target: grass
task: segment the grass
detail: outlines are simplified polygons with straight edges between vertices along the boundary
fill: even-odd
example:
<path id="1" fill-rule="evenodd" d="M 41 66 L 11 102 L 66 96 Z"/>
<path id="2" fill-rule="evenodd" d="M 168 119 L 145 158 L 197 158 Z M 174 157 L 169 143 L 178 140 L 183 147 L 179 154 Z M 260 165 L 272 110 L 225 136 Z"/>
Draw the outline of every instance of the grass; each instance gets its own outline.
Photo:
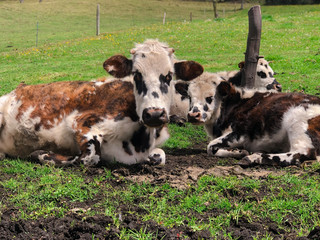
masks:
<path id="1" fill-rule="evenodd" d="M 212 2 L 206 2 L 178 1 L 163 0 L 159 1 L 155 0 L 134 1 L 130 0 L 107 0 L 103 1 L 95 0 L 90 1 L 64 0 L 55 1 L 51 0 L 46 0 L 40 3 L 38 0 L 28 0 L 21 4 L 17 1 L 1 1 L 0 8 L 1 13 L 2 31 L 0 38 L 0 52 L 17 49 L 20 50 L 27 47 L 36 47 L 37 22 L 38 24 L 38 45 L 49 44 L 65 40 L 71 40 L 96 35 L 96 12 L 97 4 L 100 4 L 100 31 L 106 33 L 117 32 L 132 28 L 155 24 L 163 22 L 164 11 L 166 13 L 166 22 L 190 20 L 190 12 L 193 20 L 204 20 L 212 17 L 213 13 Z M 230 5 L 223 4 L 219 9 L 222 15 L 223 7 L 226 15 L 234 12 L 235 5 Z"/>
<path id="2" fill-rule="evenodd" d="M 22 218 L 35 219 L 40 216 L 55 216 L 60 217 L 71 211 L 74 202 L 93 200 L 98 194 L 102 196 L 100 202 L 93 204 L 91 209 L 85 214 L 105 214 L 113 217 L 115 222 L 119 221 L 119 204 L 125 204 L 134 208 L 133 203 L 138 203 L 137 207 L 144 210 L 139 217 L 144 221 L 153 220 L 167 227 L 185 224 L 195 230 L 209 229 L 213 236 L 224 231 L 231 221 L 237 222 L 240 218 L 246 218 L 249 222 L 271 220 L 277 223 L 286 232 L 286 222 L 290 223 L 299 234 L 304 235 L 313 227 L 320 224 L 319 212 L 320 200 L 320 187 L 318 175 L 310 176 L 308 172 L 298 176 L 288 172 L 278 176 L 271 175 L 265 179 L 254 179 L 247 177 L 239 178 L 235 176 L 219 177 L 209 175 L 201 177 L 196 184 L 185 190 L 179 190 L 167 184 L 159 185 L 153 185 L 146 183 L 139 184 L 128 182 L 126 189 L 120 186 L 111 186 L 110 181 L 109 170 L 105 169 L 103 174 L 95 178 L 95 182 L 88 182 L 85 178 L 81 169 L 61 169 L 37 165 L 18 160 L 14 161 L 0 161 L 1 172 L 6 174 L 6 179 L 1 179 L 0 186 L 6 189 L 10 198 L 5 198 L 5 204 L 0 205 L 4 210 L 6 205 L 12 205 L 20 210 L 20 216 L 16 216 L 17 219 Z M 145 229 L 141 229 L 139 233 L 125 230 L 120 234 L 139 234 L 149 240 L 152 233 L 147 233 Z M 202 215 L 207 212 L 219 213 L 203 220 Z M 320 168 L 319 164 L 315 167 Z"/>
<path id="3" fill-rule="evenodd" d="M 20 4 L 10 1 L 2 1 L 0 5 L 1 17 L 0 22 L 3 27 L 3 33 L 0 37 L 0 95 L 10 92 L 22 81 L 31 84 L 70 80 L 88 80 L 106 75 L 102 67 L 103 61 L 113 54 L 120 53 L 129 56 L 129 50 L 137 42 L 141 42 L 148 38 L 158 38 L 176 49 L 176 54 L 179 59 L 190 59 L 198 61 L 209 71 L 233 70 L 237 68 L 237 63 L 243 60 L 247 35 L 247 9 L 217 20 L 206 21 L 211 13 L 209 3 L 198 3 L 174 1 L 108 1 L 101 3 L 102 19 L 102 33 L 99 37 L 94 36 L 94 14 L 97 1 L 83 2 L 77 5 L 77 1 L 43 1 L 40 5 L 37 0 Z M 230 176 L 220 177 L 204 176 L 196 183 L 185 190 L 180 190 L 167 184 L 152 185 L 148 183 L 139 184 L 119 179 L 114 179 L 109 169 L 103 169 L 102 173 L 90 182 L 85 169 L 63 169 L 40 165 L 16 159 L 0 161 L 0 187 L 6 194 L 0 197 L 0 216 L 6 209 L 13 208 L 19 209 L 19 213 L 12 220 L 55 216 L 60 217 L 69 213 L 81 202 L 92 202 L 92 208 L 84 211 L 86 215 L 104 214 L 113 218 L 115 225 L 119 226 L 119 205 L 123 203 L 132 207 L 132 213 L 136 207 L 144 210 L 138 217 L 144 221 L 153 220 L 164 226 L 187 225 L 196 231 L 208 229 L 213 237 L 218 233 L 228 239 L 232 239 L 227 229 L 230 224 L 244 218 L 249 222 L 272 221 L 278 224 L 279 229 L 285 233 L 292 227 L 298 236 L 305 236 L 315 226 L 320 226 L 319 211 L 320 201 L 319 176 L 309 174 L 320 168 L 320 165 L 314 165 L 301 174 L 292 174 L 290 169 L 285 169 L 285 175 L 271 175 L 264 179 Z M 320 94 L 320 50 L 319 46 L 320 34 L 320 5 L 311 6 L 288 6 L 262 7 L 262 16 L 263 24 L 260 54 L 272 61 L 271 66 L 278 74 L 277 79 L 287 91 L 301 91 L 311 94 Z M 201 128 L 191 126 L 181 129 L 174 126 L 169 126 L 174 137 L 167 142 L 166 148 L 189 148 L 194 139 L 205 141 L 206 136 Z M 122 228 L 120 235 L 122 239 L 154 239 L 157 235 L 144 229 L 137 231 Z M 40 24 L 39 47 L 34 47 L 35 27 L 38 20 Z M 254 236 L 255 239 L 273 239 L 267 234 Z M 113 181 L 125 181 L 126 187 L 113 185 Z M 167 11 L 167 23 L 162 25 L 163 11 Z M 191 8 L 194 16 L 193 22 L 188 21 Z M 209 218 L 203 218 L 204 213 L 213 213 Z M 133 14 L 138 9 L 141 14 Z"/>

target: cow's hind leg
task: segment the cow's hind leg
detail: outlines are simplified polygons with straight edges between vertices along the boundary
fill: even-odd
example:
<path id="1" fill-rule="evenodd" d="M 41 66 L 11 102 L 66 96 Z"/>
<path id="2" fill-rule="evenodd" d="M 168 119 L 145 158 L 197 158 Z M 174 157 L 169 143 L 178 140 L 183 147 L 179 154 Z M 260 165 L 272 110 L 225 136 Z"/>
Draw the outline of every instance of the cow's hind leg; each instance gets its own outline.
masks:
<path id="1" fill-rule="evenodd" d="M 54 152 L 42 150 L 38 150 L 33 152 L 29 155 L 29 159 L 33 161 L 39 162 L 43 164 L 48 164 L 58 166 L 68 166 L 76 164 L 78 162 L 79 156 L 67 156 L 59 154 L 54 153 Z"/>
<path id="2" fill-rule="evenodd" d="M 303 154 L 296 152 L 291 152 L 276 154 L 255 153 L 251 155 L 249 155 L 241 159 L 238 163 L 240 166 L 244 167 L 248 167 L 258 165 L 266 165 L 281 166 L 298 165 L 298 166 L 302 163 L 307 160 L 316 160 L 316 152 L 314 149 L 310 149 L 307 154 Z"/>
<path id="3" fill-rule="evenodd" d="M 101 158 L 101 154 L 100 147 L 103 140 L 101 136 L 88 134 L 84 136 L 79 134 L 77 137 L 79 139 L 78 143 L 80 147 L 80 154 L 71 156 L 64 155 L 55 153 L 50 151 L 40 150 L 35 151 L 29 155 L 30 160 L 37 161 L 43 164 L 50 164 L 58 166 L 64 166 L 75 165 L 81 163 L 85 165 L 97 165 Z"/>

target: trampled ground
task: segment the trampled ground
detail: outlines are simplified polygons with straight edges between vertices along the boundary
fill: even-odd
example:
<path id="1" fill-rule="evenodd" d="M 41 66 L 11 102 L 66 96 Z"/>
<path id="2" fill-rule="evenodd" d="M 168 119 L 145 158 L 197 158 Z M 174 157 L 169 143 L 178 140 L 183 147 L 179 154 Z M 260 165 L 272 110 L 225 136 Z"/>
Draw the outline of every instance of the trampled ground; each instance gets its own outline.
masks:
<path id="1" fill-rule="evenodd" d="M 101 200 L 98 196 L 92 199 L 84 202 L 71 203 L 70 212 L 63 217 L 49 217 L 36 220 L 11 220 L 20 213 L 17 207 L 7 208 L 2 214 L 0 224 L 0 239 L 119 239 L 121 229 L 125 228 L 133 232 L 143 231 L 154 234 L 152 239 L 214 239 L 208 230 L 195 231 L 187 226 L 187 222 L 180 226 L 166 227 L 152 220 L 142 221 L 141 217 L 146 211 L 139 206 L 139 201 L 131 205 L 124 204 L 119 206 L 120 212 L 118 226 L 116 226 L 113 218 L 102 214 L 91 216 L 85 216 L 85 212 Z M 236 159 L 222 159 L 208 157 L 203 146 L 196 146 L 192 149 L 172 150 L 167 151 L 167 162 L 165 166 L 152 166 L 144 164 L 126 167 L 120 166 L 110 168 L 113 176 L 108 182 L 116 189 L 124 189 L 129 182 L 148 182 L 152 185 L 160 185 L 168 182 L 172 188 L 187 189 L 198 181 L 200 177 L 205 175 L 224 176 L 234 175 L 239 178 L 247 177 L 264 181 L 272 171 L 273 175 L 284 174 L 285 169 L 259 167 L 244 169 L 236 165 Z M 291 224 L 295 219 L 289 219 L 281 226 L 270 219 L 259 220 L 254 218 L 250 219 L 240 216 L 237 220 L 232 220 L 225 231 L 234 239 L 252 239 L 257 236 L 268 236 L 272 239 L 320 239 L 320 228 L 316 228 L 304 237 L 296 237 L 297 233 Z M 262 189 L 254 195 L 247 195 L 244 188 L 236 192 L 226 190 L 223 194 L 232 202 L 238 200 L 259 202 L 269 192 Z M 193 215 L 197 220 L 207 222 L 210 218 L 223 214 L 223 210 L 218 208 Z M 88 168 L 84 173 L 86 181 L 92 181 L 104 172 L 101 167 Z M 305 170 L 293 166 L 289 171 L 295 174 L 299 174 Z M 0 195 L 4 198 L 8 197 L 9 192 L 0 186 Z M 319 171 L 309 172 L 310 175 L 319 175 Z M 221 235 L 216 239 L 225 239 L 225 236 Z M 11 176 L 2 176 L 3 179 Z M 162 198 L 161 193 L 157 197 Z M 121 199 L 114 199 L 115 202 Z"/>

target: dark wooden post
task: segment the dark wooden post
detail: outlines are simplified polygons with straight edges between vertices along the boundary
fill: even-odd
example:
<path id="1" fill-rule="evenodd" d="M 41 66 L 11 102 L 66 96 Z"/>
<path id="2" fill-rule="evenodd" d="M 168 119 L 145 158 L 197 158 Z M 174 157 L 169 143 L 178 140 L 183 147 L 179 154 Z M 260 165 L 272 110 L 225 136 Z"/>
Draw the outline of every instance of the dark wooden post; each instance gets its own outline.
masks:
<path id="1" fill-rule="evenodd" d="M 217 5 L 217 0 L 213 0 L 213 5 L 214 15 L 215 19 L 218 18 Z"/>
<path id="2" fill-rule="evenodd" d="M 259 54 L 261 35 L 261 27 L 262 23 L 261 16 L 261 11 L 260 6 L 255 6 L 250 9 L 248 13 L 249 21 L 249 30 L 247 42 L 247 47 L 245 55 L 245 63 L 244 68 L 242 74 L 241 82 L 241 86 L 245 86 L 249 88 L 253 88 L 255 83 L 255 78 L 257 63 L 259 58 Z"/>
<path id="3" fill-rule="evenodd" d="M 100 6 L 101 5 L 97 4 L 96 17 L 96 35 L 99 36 L 100 34 Z"/>

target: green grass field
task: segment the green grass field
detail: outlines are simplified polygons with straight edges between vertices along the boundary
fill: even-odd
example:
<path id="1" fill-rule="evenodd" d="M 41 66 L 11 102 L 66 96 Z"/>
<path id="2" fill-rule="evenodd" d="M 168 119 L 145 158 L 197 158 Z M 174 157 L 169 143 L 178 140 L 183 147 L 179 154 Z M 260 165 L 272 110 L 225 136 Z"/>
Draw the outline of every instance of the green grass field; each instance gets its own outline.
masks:
<path id="1" fill-rule="evenodd" d="M 21 82 L 32 84 L 71 80 L 89 80 L 107 75 L 101 65 L 111 55 L 119 53 L 129 56 L 129 51 L 136 42 L 142 42 L 148 38 L 157 38 L 175 48 L 177 58 L 199 61 L 208 71 L 237 70 L 237 64 L 244 59 L 248 29 L 247 10 L 233 12 L 235 5 L 218 5 L 222 16 L 222 7 L 226 8 L 225 17 L 214 20 L 211 3 L 200 3 L 164 0 L 122 1 L 110 0 L 100 3 L 101 11 L 101 36 L 95 36 L 95 12 L 97 1 L 46 1 L 26 1 L 22 4 L 17 1 L 0 1 L 0 23 L 2 27 L 0 38 L 0 95 L 10 92 Z M 88 183 L 82 175 L 87 169 L 66 169 L 54 168 L 18 160 L 6 160 L 0 162 L 0 188 L 7 193 L 0 198 L 0 217 L 8 209 L 15 208 L 20 209 L 19 214 L 14 216 L 12 220 L 25 219 L 53 216 L 62 217 L 73 207 L 68 202 L 76 203 L 90 200 L 99 196 L 100 201 L 86 213 L 89 217 L 101 213 L 107 216 L 117 215 L 118 199 L 129 205 L 138 202 L 145 213 L 138 217 L 144 221 L 152 219 L 170 228 L 175 224 L 189 226 L 195 231 L 208 229 L 214 237 L 218 232 L 226 239 L 233 239 L 226 230 L 230 223 L 244 216 L 251 221 L 263 221 L 267 219 L 279 224 L 279 228 L 286 232 L 286 219 L 293 220 L 294 237 L 307 235 L 315 226 L 319 226 L 320 200 L 319 175 L 308 173 L 318 171 L 320 166 L 316 164 L 299 174 L 291 169 L 284 169 L 285 175 L 271 175 L 265 179 L 229 176 L 225 177 L 204 176 L 193 186 L 186 190 L 180 190 L 163 183 L 158 186 L 128 182 L 126 188 L 116 187 L 111 184 L 115 180 L 107 168 L 102 175 L 96 177 L 94 182 Z M 282 84 L 285 91 L 301 91 L 311 94 L 320 94 L 320 6 L 316 5 L 308 6 L 262 6 L 262 34 L 260 54 L 272 62 L 271 67 L 279 74 L 275 77 Z M 200 139 L 205 137 L 201 128 L 192 128 L 188 130 L 171 127 L 175 134 L 167 144 L 168 148 L 190 148 L 190 140 L 196 136 Z M 156 239 L 155 235 L 143 231 L 134 233 L 122 228 L 120 235 L 122 239 Z M 206 212 L 223 210 L 223 214 L 211 217 L 207 222 L 201 222 L 197 216 Z M 243 195 L 241 202 L 228 196 L 224 192 L 235 192 Z M 39 21 L 39 44 L 35 48 L 36 25 Z M 261 199 L 252 201 L 255 195 L 267 191 L 266 196 Z M 163 12 L 167 12 L 167 23 L 162 25 Z M 268 234 L 254 239 L 273 239 Z M 119 224 L 119 219 L 114 217 L 114 225 Z M 194 14 L 190 23 L 190 12 Z M 182 212 L 186 213 L 185 217 L 178 214 Z"/>

